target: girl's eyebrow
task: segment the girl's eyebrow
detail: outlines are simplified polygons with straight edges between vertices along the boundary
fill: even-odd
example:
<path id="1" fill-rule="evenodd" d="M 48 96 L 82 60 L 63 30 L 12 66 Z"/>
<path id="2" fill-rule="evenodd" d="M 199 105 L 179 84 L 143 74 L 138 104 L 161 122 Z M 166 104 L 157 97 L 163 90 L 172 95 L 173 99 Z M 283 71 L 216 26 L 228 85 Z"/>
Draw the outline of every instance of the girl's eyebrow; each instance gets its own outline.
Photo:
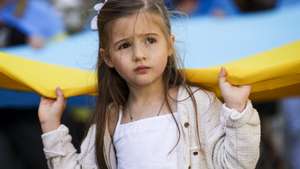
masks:
<path id="1" fill-rule="evenodd" d="M 150 35 L 155 36 L 159 36 L 158 33 L 151 32 L 151 33 L 140 34 L 138 35 L 139 37 L 144 36 L 149 36 Z M 114 46 L 125 41 L 129 41 L 127 40 L 132 39 L 132 37 L 128 37 L 123 39 L 117 41 L 117 42 L 114 43 Z"/>

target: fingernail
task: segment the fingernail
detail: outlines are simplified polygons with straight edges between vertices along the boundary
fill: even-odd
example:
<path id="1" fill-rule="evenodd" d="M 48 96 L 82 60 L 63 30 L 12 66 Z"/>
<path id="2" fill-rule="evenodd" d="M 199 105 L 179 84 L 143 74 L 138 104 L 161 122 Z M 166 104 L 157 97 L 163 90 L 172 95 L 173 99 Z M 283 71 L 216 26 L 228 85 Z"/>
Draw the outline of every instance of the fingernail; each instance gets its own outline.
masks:
<path id="1" fill-rule="evenodd" d="M 222 72 L 224 75 L 225 77 L 227 75 L 227 71 L 224 66 L 223 68 L 222 66 Z"/>
<path id="2" fill-rule="evenodd" d="M 59 95 L 61 90 L 60 88 L 61 87 L 56 87 L 56 91 Z"/>
<path id="3" fill-rule="evenodd" d="M 223 76 L 224 73 L 224 69 L 225 68 L 221 67 L 220 72 Z"/>

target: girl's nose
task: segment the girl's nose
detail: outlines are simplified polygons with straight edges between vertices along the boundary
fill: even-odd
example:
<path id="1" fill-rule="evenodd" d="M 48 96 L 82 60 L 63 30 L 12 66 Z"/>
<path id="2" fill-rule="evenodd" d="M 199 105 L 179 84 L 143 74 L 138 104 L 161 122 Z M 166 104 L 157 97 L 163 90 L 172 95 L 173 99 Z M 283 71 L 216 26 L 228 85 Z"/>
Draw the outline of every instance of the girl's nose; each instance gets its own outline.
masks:
<path id="1" fill-rule="evenodd" d="M 134 61 L 145 60 L 146 58 L 143 47 L 141 47 L 143 46 L 139 44 L 135 44 L 133 48 L 133 59 Z"/>

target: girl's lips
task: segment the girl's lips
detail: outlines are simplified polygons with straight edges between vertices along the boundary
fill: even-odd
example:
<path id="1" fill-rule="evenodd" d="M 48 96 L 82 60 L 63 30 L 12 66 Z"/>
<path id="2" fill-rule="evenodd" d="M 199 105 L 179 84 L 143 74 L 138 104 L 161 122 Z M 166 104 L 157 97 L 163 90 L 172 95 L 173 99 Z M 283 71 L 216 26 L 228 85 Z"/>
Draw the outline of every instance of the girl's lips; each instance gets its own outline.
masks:
<path id="1" fill-rule="evenodd" d="M 143 66 L 138 66 L 138 67 L 134 69 L 136 71 L 142 69 L 147 69 L 151 67 Z"/>
<path id="2" fill-rule="evenodd" d="M 150 67 L 142 66 L 140 66 L 136 68 L 135 67 L 134 71 L 139 74 L 143 74 L 147 73 L 147 72 Z"/>

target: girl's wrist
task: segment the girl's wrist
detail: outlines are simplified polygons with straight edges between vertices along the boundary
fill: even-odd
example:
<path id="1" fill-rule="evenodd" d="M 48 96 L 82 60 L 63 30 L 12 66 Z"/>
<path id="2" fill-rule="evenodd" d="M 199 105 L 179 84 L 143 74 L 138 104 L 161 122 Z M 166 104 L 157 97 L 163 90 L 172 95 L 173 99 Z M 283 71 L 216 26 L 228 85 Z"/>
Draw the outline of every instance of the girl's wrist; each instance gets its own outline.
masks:
<path id="1" fill-rule="evenodd" d="M 235 104 L 231 104 L 225 103 L 226 107 L 231 108 L 229 109 L 234 109 L 241 113 L 241 111 L 242 113 L 245 108 L 247 103 L 246 101 L 245 103 Z"/>
<path id="2" fill-rule="evenodd" d="M 41 124 L 42 132 L 45 133 L 55 130 L 61 125 L 61 122 L 57 121 L 58 122 L 41 122 Z"/>

